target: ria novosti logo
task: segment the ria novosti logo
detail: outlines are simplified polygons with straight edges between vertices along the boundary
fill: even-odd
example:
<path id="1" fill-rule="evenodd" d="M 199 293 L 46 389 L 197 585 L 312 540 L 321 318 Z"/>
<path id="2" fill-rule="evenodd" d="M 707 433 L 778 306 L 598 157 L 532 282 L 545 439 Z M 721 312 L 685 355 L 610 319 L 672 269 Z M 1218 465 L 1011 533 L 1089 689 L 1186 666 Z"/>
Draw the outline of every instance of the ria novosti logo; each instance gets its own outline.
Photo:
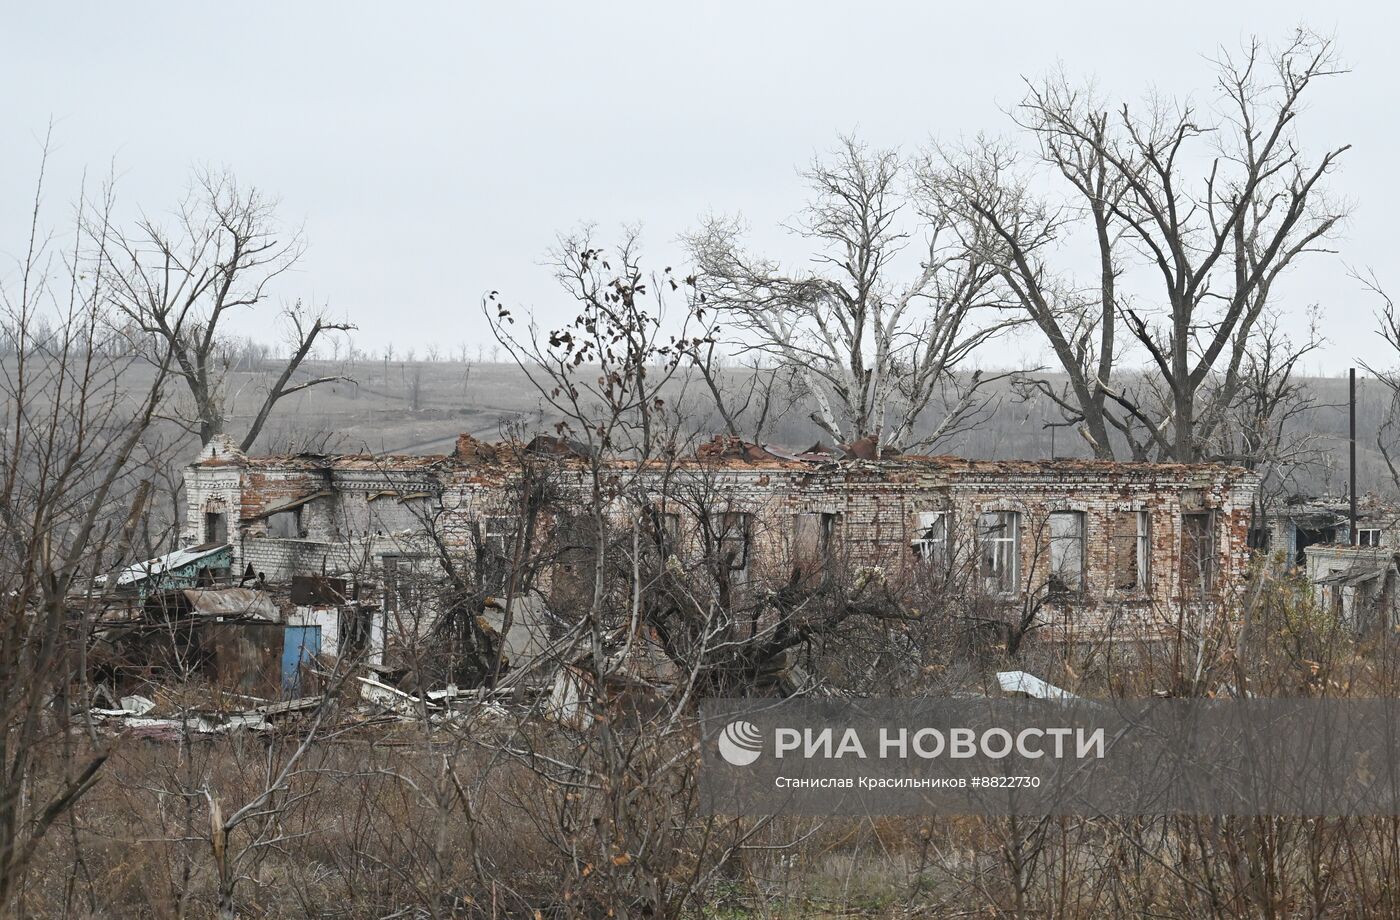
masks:
<path id="1" fill-rule="evenodd" d="M 775 728 L 772 754 L 778 759 L 829 760 L 905 759 L 1001 760 L 1014 756 L 1026 759 L 1105 758 L 1106 740 L 1105 729 L 1076 726 L 1025 727 L 1014 730 L 998 727 L 979 729 L 962 726 L 943 729 L 928 726 L 912 728 L 882 726 L 873 734 L 868 730 L 865 738 L 857 728 Z M 729 722 L 719 735 L 716 743 L 721 757 L 732 766 L 748 766 L 757 761 L 764 751 L 764 733 L 753 723 L 742 718 Z"/>
<path id="2" fill-rule="evenodd" d="M 720 734 L 718 740 L 718 749 L 724 761 L 734 766 L 746 766 L 755 762 L 762 753 L 762 735 L 757 726 L 747 720 L 736 720 L 728 724 Z"/>

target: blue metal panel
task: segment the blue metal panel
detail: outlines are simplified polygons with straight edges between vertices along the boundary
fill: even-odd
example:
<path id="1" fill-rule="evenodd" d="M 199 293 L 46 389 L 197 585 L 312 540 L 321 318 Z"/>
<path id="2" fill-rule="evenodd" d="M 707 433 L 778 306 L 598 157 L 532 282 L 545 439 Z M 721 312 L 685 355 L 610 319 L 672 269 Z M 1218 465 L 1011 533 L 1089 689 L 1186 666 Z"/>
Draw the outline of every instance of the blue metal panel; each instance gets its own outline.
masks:
<path id="1" fill-rule="evenodd" d="M 284 630 L 284 646 L 282 658 L 282 688 L 285 696 L 294 696 L 300 693 L 301 685 L 301 669 L 304 664 L 309 664 L 320 653 L 321 639 L 321 626 L 287 626 Z"/>

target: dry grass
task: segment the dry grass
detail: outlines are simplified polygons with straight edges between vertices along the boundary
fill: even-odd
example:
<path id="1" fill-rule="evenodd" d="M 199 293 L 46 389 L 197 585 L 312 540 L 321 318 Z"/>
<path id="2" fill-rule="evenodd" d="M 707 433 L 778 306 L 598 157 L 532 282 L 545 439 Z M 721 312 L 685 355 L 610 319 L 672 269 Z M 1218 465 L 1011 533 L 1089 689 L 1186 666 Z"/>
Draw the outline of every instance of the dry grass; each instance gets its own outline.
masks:
<path id="1" fill-rule="evenodd" d="M 225 917 L 396 917 L 1035 917 L 1400 917 L 1400 817 L 1355 819 L 1164 817 L 1124 818 L 985 818 L 946 816 L 853 819 L 709 818 L 699 813 L 693 742 L 684 723 L 662 730 L 624 720 L 575 732 L 541 720 L 483 719 L 432 727 L 406 722 L 331 730 L 310 745 L 283 790 L 227 837 L 235 892 Z M 100 783 L 47 838 L 25 881 L 18 902 L 31 917 L 218 917 L 221 885 L 209 814 L 231 815 L 266 790 L 304 736 L 291 724 L 278 736 L 241 735 L 174 744 L 115 737 Z M 1268 580 L 1242 639 L 1227 630 L 1194 693 L 1206 696 L 1240 683 L 1259 696 L 1400 697 L 1400 637 L 1388 633 L 1359 640 L 1310 603 L 1308 587 L 1290 577 Z M 1032 645 L 1017 662 L 1087 696 L 1141 696 L 1182 684 L 1173 647 L 1118 649 L 1111 660 L 1076 648 Z M 925 645 L 946 651 L 948 667 L 927 670 L 937 682 L 907 688 L 909 695 L 946 695 L 951 674 L 996 669 L 1011 662 L 987 661 L 983 670 L 953 668 L 966 655 L 932 634 Z M 53 738 L 28 783 L 30 801 L 44 801 L 71 759 Z"/>
<path id="2" fill-rule="evenodd" d="M 1400 819 L 1345 820 L 1165 818 L 1119 819 L 924 817 L 857 819 L 707 819 L 695 813 L 688 764 L 665 768 L 645 750 L 635 756 L 619 786 L 578 787 L 568 772 L 537 770 L 500 753 L 492 731 L 426 732 L 401 724 L 385 735 L 330 738 L 314 745 L 266 823 L 238 828 L 228 841 L 242 876 L 233 905 L 241 917 L 836 917 L 1190 917 L 1393 916 L 1400 903 L 1392 878 L 1400 877 Z M 227 815 L 260 792 L 297 739 L 291 734 L 278 740 L 250 736 L 177 744 L 117 738 L 103 781 L 48 840 L 25 882 L 21 903 L 31 917 L 217 917 L 219 879 L 210 840 L 210 799 Z M 535 727 L 515 741 L 551 758 L 596 768 L 591 738 Z M 729 845 L 747 833 L 748 850 L 728 852 Z"/>

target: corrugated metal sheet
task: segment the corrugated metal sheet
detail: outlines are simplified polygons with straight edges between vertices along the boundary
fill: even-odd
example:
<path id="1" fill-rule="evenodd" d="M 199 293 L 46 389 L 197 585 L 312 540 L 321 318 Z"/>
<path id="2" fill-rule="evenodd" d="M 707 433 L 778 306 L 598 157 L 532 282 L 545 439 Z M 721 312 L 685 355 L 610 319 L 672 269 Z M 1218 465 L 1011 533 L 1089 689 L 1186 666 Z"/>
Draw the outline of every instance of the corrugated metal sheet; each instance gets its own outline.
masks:
<path id="1" fill-rule="evenodd" d="M 265 592 L 249 588 L 219 588 L 215 589 L 185 589 L 182 593 L 196 613 L 207 616 L 242 617 L 254 617 L 272 622 L 279 621 L 278 610 L 270 595 Z"/>
<path id="2" fill-rule="evenodd" d="M 177 570 L 192 563 L 231 548 L 229 544 L 205 544 L 174 551 L 133 565 L 121 571 L 117 577 L 117 585 L 129 585 L 154 576 Z"/>
<path id="3" fill-rule="evenodd" d="M 1337 571 L 1317 579 L 1315 584 L 1321 586 L 1338 585 L 1348 587 L 1359 585 L 1380 578 L 1386 574 L 1386 567 L 1377 568 L 1354 568 Z"/>

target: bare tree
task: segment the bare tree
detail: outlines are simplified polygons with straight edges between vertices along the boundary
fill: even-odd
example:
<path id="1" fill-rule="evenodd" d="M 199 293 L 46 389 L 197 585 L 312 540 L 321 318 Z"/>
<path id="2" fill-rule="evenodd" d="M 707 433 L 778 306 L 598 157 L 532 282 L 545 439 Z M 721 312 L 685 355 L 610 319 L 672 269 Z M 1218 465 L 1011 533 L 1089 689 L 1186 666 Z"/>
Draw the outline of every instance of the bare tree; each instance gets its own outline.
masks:
<path id="1" fill-rule="evenodd" d="M 727 328 L 738 334 L 738 346 L 766 353 L 800 375 L 818 405 L 812 420 L 838 443 L 873 436 L 883 445 L 899 448 L 936 443 L 959 429 L 979 409 L 978 391 L 985 378 L 977 370 L 963 377 L 958 371 L 973 351 L 1006 326 L 994 284 L 996 268 L 962 243 L 953 229 L 954 214 L 912 205 L 905 190 L 906 166 L 895 151 L 870 149 L 847 136 L 831 159 L 815 161 L 805 175 L 814 192 L 797 232 L 814 244 L 813 270 L 787 272 L 778 263 L 742 250 L 738 221 L 711 217 L 687 241 L 696 265 L 697 312 L 717 309 Z M 911 278 L 897 280 L 898 258 L 917 236 L 921 240 Z M 943 415 L 925 435 L 917 426 L 926 409 L 940 401 Z M 984 311 L 995 319 L 981 322 Z"/>
<path id="2" fill-rule="evenodd" d="M 554 253 L 555 276 L 583 312 L 575 324 L 544 334 L 544 346 L 517 341 L 508 327 L 515 322 L 508 309 L 486 310 L 494 336 L 513 361 L 524 370 L 552 408 L 567 420 L 559 432 L 583 440 L 594 452 L 635 450 L 647 457 L 658 448 L 655 418 L 664 404 L 659 388 L 674 375 L 683 355 L 676 339 L 662 329 L 663 286 L 669 279 L 651 278 L 642 268 L 637 234 L 630 230 L 611 254 L 593 245 L 587 233 L 561 239 Z M 597 381 L 581 381 L 575 368 L 596 361 L 603 370 Z M 601 425 L 585 422 L 599 412 L 608 412 L 608 421 Z M 495 307 L 494 293 L 487 301 Z M 563 379 L 575 380 L 566 386 Z"/>
<path id="3" fill-rule="evenodd" d="M 224 385 L 229 363 L 220 359 L 228 317 L 237 310 L 258 308 L 269 298 L 269 285 L 295 266 L 305 249 L 299 232 L 282 237 L 275 219 L 275 203 L 255 188 L 242 189 L 231 174 L 200 172 L 168 224 L 144 215 L 129 234 L 112 233 L 90 216 L 89 233 L 102 241 L 102 269 L 110 302 L 136 325 L 158 354 L 166 350 L 173 352 L 177 374 L 184 382 L 193 404 L 194 427 L 203 443 L 225 431 L 231 398 Z M 277 403 L 286 396 L 343 377 L 336 375 L 293 381 L 323 333 L 352 329 L 348 323 L 330 321 L 322 310 L 308 308 L 299 301 L 284 310 L 291 340 L 288 357 L 265 392 L 240 443 L 245 451 L 253 446 Z"/>
<path id="4" fill-rule="evenodd" d="M 1376 433 L 1376 443 L 1393 484 L 1400 489 L 1400 462 L 1397 458 L 1396 442 L 1400 437 L 1400 366 L 1376 366 L 1362 362 L 1366 370 L 1389 392 L 1390 400 L 1384 419 Z M 1352 275 L 1370 293 L 1379 299 L 1381 305 L 1377 315 L 1378 327 L 1377 332 L 1396 357 L 1400 360 L 1400 315 L 1393 300 L 1383 287 L 1373 271 L 1363 274 L 1354 271 Z"/>
<path id="5" fill-rule="evenodd" d="M 764 365 L 762 361 L 738 362 L 737 368 L 726 361 L 725 348 L 715 314 L 692 304 L 692 314 L 701 333 L 680 342 L 678 346 L 688 365 L 698 375 L 706 393 L 705 406 L 717 412 L 729 436 L 756 442 L 761 440 L 766 429 L 785 414 L 794 401 L 780 397 L 779 388 L 790 383 L 795 372 L 793 368 L 779 364 Z"/>
<path id="6" fill-rule="evenodd" d="M 631 234 L 614 253 L 605 253 L 586 237 L 562 240 L 557 257 L 558 277 L 580 306 L 575 323 L 543 334 L 531 324 L 525 337 L 515 334 L 513 313 L 491 297 L 483 304 L 492 330 L 547 402 L 562 417 L 557 433 L 578 439 L 584 474 L 574 500 L 587 537 L 590 594 L 585 621 L 598 631 L 591 640 L 601 648 L 603 627 L 644 624 L 658 633 L 664 651 L 683 672 L 694 675 L 695 693 L 744 694 L 779 670 L 795 651 L 826 639 L 853 621 L 907 623 L 917 618 L 897 599 L 881 571 L 849 573 L 832 558 L 818 578 L 798 567 L 779 575 L 766 591 L 748 585 L 748 546 L 756 538 L 723 471 L 724 457 L 702 456 L 694 463 L 682 462 L 684 436 L 661 393 L 693 357 L 704 336 L 664 335 L 665 293 L 673 289 L 666 275 L 652 280 L 642 271 L 636 240 Z M 667 509 L 683 509 L 698 523 L 698 556 L 681 562 L 674 539 L 664 523 Z M 620 456 L 636 461 L 624 467 L 615 462 Z"/>
<path id="7" fill-rule="evenodd" d="M 1239 54 L 1223 53 L 1217 63 L 1218 103 L 1206 110 L 1153 97 L 1137 109 L 1124 103 L 1113 115 L 1099 98 L 1060 75 L 1032 87 L 1014 117 L 1036 141 L 1040 158 L 1069 185 L 1069 200 L 1059 208 L 1033 196 L 1005 145 L 983 142 L 957 155 L 934 154 L 924 176 L 940 201 L 976 222 L 976 238 L 1012 293 L 1044 335 L 1069 383 L 1060 393 L 1043 380 L 1034 386 L 1059 404 L 1099 457 L 1113 456 L 1112 431 L 1124 435 L 1134 456 L 1193 461 L 1210 455 L 1212 441 L 1240 391 L 1251 340 L 1281 273 L 1306 253 L 1323 251 L 1347 209 L 1327 196 L 1324 181 L 1348 146 L 1333 147 L 1312 160 L 1302 152 L 1294 121 L 1312 84 L 1339 71 L 1331 41 L 1300 30 L 1284 47 L 1273 51 L 1254 39 Z M 1083 222 L 1093 231 L 1100 272 L 1094 285 L 1079 285 L 1055 266 L 1069 231 Z M 1123 329 L 1147 359 L 1154 387 L 1133 389 L 1113 374 L 1123 354 Z M 1134 265 L 1161 287 L 1138 299 L 1124 293 L 1124 283 Z"/>
<path id="8" fill-rule="evenodd" d="M 410 411 L 417 411 L 423 407 L 423 369 L 422 365 L 414 364 L 409 374 L 406 393 Z"/>
<path id="9" fill-rule="evenodd" d="M 42 164 L 26 243 L 12 285 L 0 285 L 0 331 L 8 356 L 0 372 L 0 671 L 0 912 L 9 914 L 31 861 L 46 836 L 96 783 L 110 753 L 72 713 L 84 692 L 83 650 L 86 632 L 100 612 L 101 577 L 130 562 L 132 546 L 148 505 L 152 483 L 136 470 L 173 364 L 170 348 L 153 353 L 154 375 L 132 388 L 125 374 L 133 360 L 114 338 L 102 276 L 89 270 L 95 257 L 78 231 L 66 253 L 58 254 L 41 225 Z M 95 245 L 101 247 L 109 200 L 98 206 Z M 35 773 L 42 766 L 51 779 L 38 783 Z M 170 320 L 178 330 L 184 318 L 177 313 Z"/>
<path id="10" fill-rule="evenodd" d="M 1126 436 L 1136 455 L 1142 452 L 1134 436 L 1135 419 L 1114 413 L 1112 397 L 1123 398 L 1113 374 L 1121 343 L 1118 338 L 1117 289 L 1121 251 L 1118 228 L 1113 224 L 1109 203 L 1123 193 L 1092 144 L 1045 145 L 1041 152 L 1088 202 L 1084 219 L 1092 223 L 1101 268 L 1097 286 L 1082 289 L 1049 269 L 1046 259 L 1073 219 L 1072 211 L 1054 208 L 1034 195 L 1018 172 L 1018 153 L 1006 145 L 981 138 L 973 145 L 955 154 L 942 149 L 925 157 L 919 174 L 922 191 L 946 210 L 962 213 L 966 244 L 978 248 L 997 269 L 1003 283 L 1043 335 L 1067 380 L 1061 387 L 1027 372 L 1015 380 L 1024 397 L 1038 392 L 1064 412 L 1065 424 L 1076 428 L 1099 458 L 1113 457 L 1112 430 Z"/>
<path id="11" fill-rule="evenodd" d="M 1219 425 L 1212 458 L 1235 463 L 1257 472 L 1262 483 L 1258 501 L 1261 513 L 1279 502 L 1291 485 L 1296 488 L 1299 475 L 1321 461 L 1325 448 L 1320 437 L 1301 424 L 1308 413 L 1319 406 L 1317 400 L 1297 374 L 1299 362 L 1322 346 L 1314 314 L 1305 338 L 1298 342 L 1282 330 L 1277 316 L 1265 316 L 1258 324 L 1239 373 L 1235 399 L 1227 406 L 1225 423 Z"/>

